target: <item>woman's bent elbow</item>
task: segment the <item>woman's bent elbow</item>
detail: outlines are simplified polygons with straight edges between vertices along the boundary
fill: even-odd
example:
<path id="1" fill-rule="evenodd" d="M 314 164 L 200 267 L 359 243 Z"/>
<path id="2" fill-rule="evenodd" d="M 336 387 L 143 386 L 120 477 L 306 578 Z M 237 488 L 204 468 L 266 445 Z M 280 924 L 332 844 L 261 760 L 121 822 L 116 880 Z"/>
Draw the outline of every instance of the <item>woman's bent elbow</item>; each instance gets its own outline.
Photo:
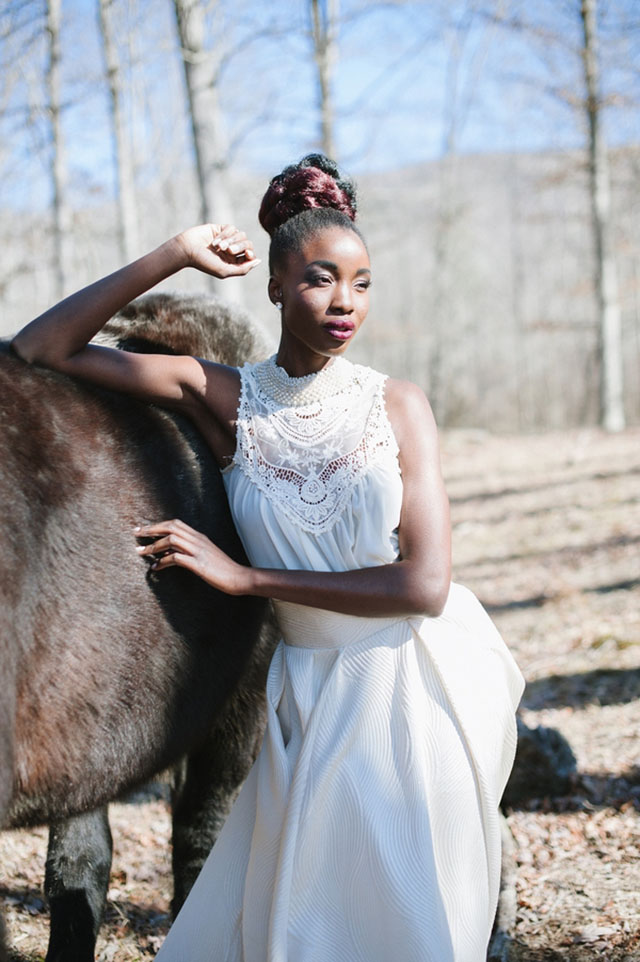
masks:
<path id="1" fill-rule="evenodd" d="M 415 593 L 415 597 L 412 598 L 412 606 L 414 609 L 414 613 L 427 617 L 437 617 L 442 614 L 448 597 L 450 585 L 450 579 L 435 582 L 425 582 Z"/>
<path id="2" fill-rule="evenodd" d="M 48 359 L 44 350 L 38 348 L 38 344 L 28 337 L 23 337 L 21 331 L 13 337 L 10 343 L 11 350 L 15 355 L 28 364 L 41 364 L 45 366 L 53 366 L 49 359 Z"/>
<path id="3" fill-rule="evenodd" d="M 20 334 L 16 334 L 10 342 L 11 351 L 20 359 L 28 363 L 33 363 L 34 358 L 32 357 L 27 345 L 23 345 Z"/>
<path id="4" fill-rule="evenodd" d="M 48 349 L 46 344 L 39 343 L 37 339 L 25 336 L 23 332 L 20 332 L 13 337 L 10 343 L 11 350 L 15 355 L 28 364 L 36 364 L 53 369 L 57 369 L 61 368 L 64 360 L 64 355 L 60 355 L 60 352 L 51 350 L 51 345 Z"/>

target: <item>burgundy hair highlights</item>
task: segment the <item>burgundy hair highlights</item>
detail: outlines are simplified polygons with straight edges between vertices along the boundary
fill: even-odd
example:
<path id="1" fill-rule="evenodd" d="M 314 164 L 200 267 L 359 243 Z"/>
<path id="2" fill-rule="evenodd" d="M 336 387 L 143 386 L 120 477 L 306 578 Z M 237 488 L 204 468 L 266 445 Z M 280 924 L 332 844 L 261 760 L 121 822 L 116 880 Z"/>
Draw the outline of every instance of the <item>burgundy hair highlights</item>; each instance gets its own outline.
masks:
<path id="1" fill-rule="evenodd" d="M 336 164 L 323 154 L 309 154 L 298 163 L 287 167 L 272 179 L 262 201 L 259 212 L 259 221 L 271 238 L 269 261 L 271 273 L 285 264 L 287 256 L 293 252 L 299 252 L 308 238 L 320 230 L 331 228 L 351 230 L 365 243 L 361 233 L 354 222 L 357 208 L 355 187 L 352 181 L 342 177 Z"/>
<path id="2" fill-rule="evenodd" d="M 288 168 L 272 180 L 263 198 L 259 213 L 259 222 L 270 235 L 285 222 L 302 211 L 326 207 L 345 213 L 353 222 L 355 218 L 355 198 L 331 174 L 317 167 L 307 166 L 296 168 Z"/>

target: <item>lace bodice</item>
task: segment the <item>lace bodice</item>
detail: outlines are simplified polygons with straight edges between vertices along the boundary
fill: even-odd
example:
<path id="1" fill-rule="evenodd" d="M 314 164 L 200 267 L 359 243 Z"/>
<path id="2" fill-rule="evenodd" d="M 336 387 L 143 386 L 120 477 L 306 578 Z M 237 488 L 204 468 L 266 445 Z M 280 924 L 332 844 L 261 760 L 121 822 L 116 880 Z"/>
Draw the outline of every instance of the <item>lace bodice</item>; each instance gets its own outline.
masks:
<path id="1" fill-rule="evenodd" d="M 388 548 L 393 529 L 398 526 L 401 491 L 396 442 L 384 406 L 384 375 L 338 357 L 317 374 L 292 379 L 272 359 L 241 368 L 241 392 L 237 424 L 237 445 L 232 472 L 224 475 L 233 515 L 252 563 L 258 563 L 251 550 L 254 542 L 249 509 L 240 503 L 247 497 L 246 482 L 261 495 L 251 506 L 254 528 L 259 514 L 267 513 L 282 526 L 318 539 L 340 526 L 349 528 L 351 541 L 355 541 L 355 527 L 368 521 L 373 527 L 368 536 L 386 545 L 378 563 L 393 559 Z M 376 494 L 364 492 L 376 476 Z M 385 508 L 373 505 L 375 498 L 386 502 Z M 354 559 L 353 564 L 366 564 L 368 560 Z M 321 563 L 308 559 L 309 566 Z M 333 560 L 322 565 L 334 567 Z M 345 567 L 352 566 L 347 557 Z"/>
<path id="2" fill-rule="evenodd" d="M 236 457 L 245 472 L 267 497 L 276 502 L 291 522 L 316 533 L 328 530 L 345 508 L 355 481 L 378 459 L 396 445 L 385 413 L 383 395 L 384 375 L 338 358 L 319 373 L 302 378 L 292 378 L 271 359 L 244 367 L 242 374 L 242 387 L 238 421 Z"/>

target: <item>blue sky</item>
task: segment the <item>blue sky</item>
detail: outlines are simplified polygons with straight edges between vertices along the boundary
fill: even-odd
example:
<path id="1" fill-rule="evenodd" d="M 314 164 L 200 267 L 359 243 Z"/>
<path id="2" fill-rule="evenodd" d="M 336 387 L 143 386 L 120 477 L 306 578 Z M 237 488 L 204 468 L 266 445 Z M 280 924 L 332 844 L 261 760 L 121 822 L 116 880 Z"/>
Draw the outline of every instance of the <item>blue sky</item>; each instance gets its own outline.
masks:
<path id="1" fill-rule="evenodd" d="M 536 4 L 511 3 L 514 16 L 536 17 L 536 30 L 550 29 L 555 41 L 497 27 L 478 13 L 480 3 L 433 0 L 364 4 L 359 0 L 343 0 L 341 11 L 347 22 L 341 30 L 334 84 L 338 157 L 355 173 L 401 167 L 441 157 L 448 128 L 455 131 L 454 148 L 461 152 L 554 150 L 579 147 L 585 140 L 579 116 L 548 90 L 553 86 L 578 94 L 581 90 L 575 47 L 579 39 L 578 0 L 540 0 Z M 318 126 L 313 64 L 308 37 L 306 4 L 301 0 L 266 4 L 253 0 L 220 0 L 224 18 L 217 28 L 232 49 L 240 41 L 243 50 L 230 57 L 222 78 L 222 99 L 231 140 L 245 130 L 233 159 L 235 165 L 264 173 L 313 148 Z M 158 175 L 163 165 L 187 163 L 188 142 L 182 82 L 170 0 L 115 0 L 121 15 L 123 61 L 131 59 L 128 115 L 140 182 Z M 96 26 L 95 0 L 64 0 L 63 72 L 66 103 L 64 129 L 71 179 L 86 202 L 112 192 L 113 180 L 107 98 Z M 9 112 L 1 116 L 4 172 L 1 202 L 37 205 L 47 202 L 47 123 L 43 109 L 32 111 L 32 124 L 25 124 L 26 92 L 42 108 L 41 77 L 46 53 L 39 0 L 31 0 L 23 29 L 41 36 L 19 60 L 21 77 L 8 98 Z M 639 142 L 640 28 L 620 30 L 621 20 L 640 21 L 634 0 L 609 0 L 603 25 L 603 58 L 606 88 L 620 95 L 606 113 L 606 132 L 611 144 Z M 276 19 L 279 33 L 244 43 Z M 3 41 L 3 74 L 15 61 L 15 52 Z M 175 161 L 168 158 L 169 144 L 176 153 Z"/>

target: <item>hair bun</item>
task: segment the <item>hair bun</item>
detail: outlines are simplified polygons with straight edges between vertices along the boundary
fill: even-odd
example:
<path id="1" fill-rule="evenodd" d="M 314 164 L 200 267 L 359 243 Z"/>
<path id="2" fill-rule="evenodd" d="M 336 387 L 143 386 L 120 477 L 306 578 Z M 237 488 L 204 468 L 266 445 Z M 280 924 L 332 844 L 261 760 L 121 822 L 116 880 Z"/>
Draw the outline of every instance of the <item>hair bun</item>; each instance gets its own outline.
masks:
<path id="1" fill-rule="evenodd" d="M 288 166 L 278 175 L 272 179 L 262 201 L 258 215 L 260 223 L 270 235 L 280 226 L 292 217 L 306 210 L 325 207 L 336 209 L 347 215 L 351 220 L 355 220 L 357 206 L 355 188 L 350 180 L 342 178 L 335 163 L 321 154 L 308 154 L 297 164 Z"/>

